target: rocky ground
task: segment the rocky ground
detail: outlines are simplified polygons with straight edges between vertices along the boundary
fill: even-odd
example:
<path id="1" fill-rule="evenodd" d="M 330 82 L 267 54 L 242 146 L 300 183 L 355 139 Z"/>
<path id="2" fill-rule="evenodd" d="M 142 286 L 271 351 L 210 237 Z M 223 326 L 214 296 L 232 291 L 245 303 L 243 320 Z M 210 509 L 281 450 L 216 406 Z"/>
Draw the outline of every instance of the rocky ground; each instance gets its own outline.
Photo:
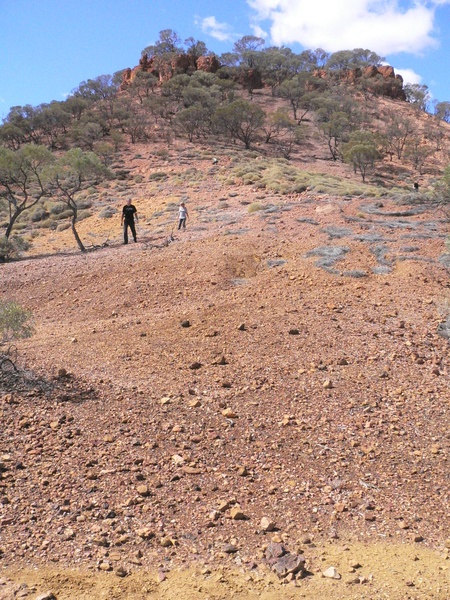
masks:
<path id="1" fill-rule="evenodd" d="M 449 369 L 448 356 L 449 258 L 444 244 L 448 226 L 440 214 L 415 205 L 305 193 L 277 196 L 254 188 L 221 185 L 216 181 L 189 188 L 166 189 L 141 200 L 139 243 L 121 247 L 116 216 L 108 247 L 84 254 L 61 250 L 70 238 L 40 238 L 37 257 L 1 266 L 0 292 L 34 312 L 35 334 L 17 344 L 21 372 L 2 374 L 0 404 L 0 598 L 44 598 L 48 588 L 56 598 L 280 598 L 445 598 L 449 597 Z M 176 232 L 171 202 L 185 198 L 190 214 L 187 232 Z M 79 230 L 100 240 L 106 230 L 85 221 Z"/>

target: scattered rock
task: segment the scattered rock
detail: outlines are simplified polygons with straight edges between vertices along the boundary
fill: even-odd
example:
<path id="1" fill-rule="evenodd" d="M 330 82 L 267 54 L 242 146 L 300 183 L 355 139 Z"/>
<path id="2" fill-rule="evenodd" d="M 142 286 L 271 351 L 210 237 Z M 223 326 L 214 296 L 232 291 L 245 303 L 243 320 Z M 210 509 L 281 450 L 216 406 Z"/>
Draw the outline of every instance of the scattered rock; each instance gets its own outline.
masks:
<path id="1" fill-rule="evenodd" d="M 138 485 L 136 489 L 139 495 L 145 497 L 150 495 L 150 491 L 148 487 L 145 485 Z"/>
<path id="2" fill-rule="evenodd" d="M 262 517 L 260 525 L 262 530 L 265 531 L 270 532 L 274 530 L 275 528 L 275 523 L 268 518 L 266 517 Z"/>
<path id="3" fill-rule="evenodd" d="M 192 370 L 197 370 L 201 368 L 202 367 L 202 363 L 198 362 L 194 362 L 188 367 Z"/>
<path id="4" fill-rule="evenodd" d="M 285 577 L 289 574 L 296 574 L 304 570 L 305 566 L 305 558 L 302 556 L 298 556 L 293 554 L 287 553 L 278 560 L 273 567 L 273 569 L 277 574 L 279 578 Z"/>
<path id="5" fill-rule="evenodd" d="M 339 580 L 341 579 L 341 575 L 340 575 L 335 567 L 332 566 L 328 568 L 322 573 L 323 577 L 328 578 Z"/>
<path id="6" fill-rule="evenodd" d="M 231 508 L 230 515 L 233 520 L 242 520 L 246 519 L 246 518 L 239 505 L 235 505 L 232 509 Z"/>
<path id="7" fill-rule="evenodd" d="M 225 544 L 222 549 L 224 553 L 231 554 L 236 553 L 238 550 L 237 546 L 232 544 Z"/>
<path id="8" fill-rule="evenodd" d="M 280 558 L 286 554 L 286 548 L 282 545 L 284 544 L 280 543 L 271 542 L 267 547 L 265 554 L 268 560 L 272 559 L 276 559 Z"/>
<path id="9" fill-rule="evenodd" d="M 34 599 L 36 600 L 57 600 L 57 597 L 53 593 L 52 591 L 48 591 L 44 593 L 39 595 Z"/>

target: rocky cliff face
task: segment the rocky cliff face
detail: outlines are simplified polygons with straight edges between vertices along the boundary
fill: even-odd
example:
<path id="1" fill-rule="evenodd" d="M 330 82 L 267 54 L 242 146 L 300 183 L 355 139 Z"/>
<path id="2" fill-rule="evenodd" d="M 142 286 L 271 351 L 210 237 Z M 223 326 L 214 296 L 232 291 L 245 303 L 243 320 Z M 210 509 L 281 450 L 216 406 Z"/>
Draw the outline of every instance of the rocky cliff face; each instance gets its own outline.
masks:
<path id="1" fill-rule="evenodd" d="M 374 66 L 370 66 L 365 68 L 345 69 L 335 72 L 324 69 L 318 69 L 313 72 L 315 76 L 322 79 L 329 79 L 335 77 L 348 84 L 364 84 L 365 88 L 370 92 L 392 98 L 405 101 L 406 97 L 403 88 L 403 79 L 400 75 L 396 75 L 393 66 L 386 65 L 378 67 Z"/>
<path id="2" fill-rule="evenodd" d="M 176 55 L 169 61 L 156 57 L 148 59 L 146 55 L 140 59 L 139 65 L 133 68 L 129 68 L 124 71 L 122 83 L 119 89 L 123 92 L 131 84 L 139 71 L 152 73 L 161 83 L 178 74 L 190 74 L 198 70 L 212 73 L 216 73 L 222 67 L 216 56 L 202 56 L 197 58 L 192 55 L 182 53 Z M 403 88 L 403 80 L 401 76 L 395 74 L 393 67 L 389 66 L 371 66 L 364 68 L 346 69 L 339 71 L 331 71 L 324 69 L 318 69 L 314 70 L 314 76 L 321 79 L 338 79 L 345 83 L 364 86 L 367 91 L 380 95 L 404 101 L 406 97 Z M 237 79 L 244 88 L 253 89 L 262 89 L 265 85 L 264 79 L 259 71 L 254 68 L 240 73 Z"/>
<path id="3" fill-rule="evenodd" d="M 129 68 L 124 71 L 122 83 L 119 89 L 123 92 L 133 81 L 138 71 L 148 72 L 152 73 L 161 83 L 178 74 L 188 74 L 198 70 L 208 72 L 215 73 L 221 66 L 216 57 L 212 56 L 202 56 L 197 58 L 192 55 L 182 53 L 175 56 L 169 61 L 163 61 L 156 57 L 148 59 L 146 55 L 141 58 L 138 66 L 134 67 L 133 69 Z"/>

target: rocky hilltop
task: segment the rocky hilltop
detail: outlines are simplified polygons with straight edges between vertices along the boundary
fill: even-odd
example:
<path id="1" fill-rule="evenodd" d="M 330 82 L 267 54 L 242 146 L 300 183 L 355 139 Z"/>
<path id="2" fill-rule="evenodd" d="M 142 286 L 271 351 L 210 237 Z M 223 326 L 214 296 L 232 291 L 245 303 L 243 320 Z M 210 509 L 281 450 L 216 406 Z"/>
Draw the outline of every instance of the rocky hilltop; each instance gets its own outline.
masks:
<path id="1" fill-rule="evenodd" d="M 178 74 L 191 74 L 196 71 L 202 71 L 212 73 L 216 73 L 222 66 L 217 58 L 213 55 L 196 57 L 185 53 L 178 53 L 169 61 L 161 61 L 156 58 L 149 58 L 145 54 L 139 61 L 137 67 L 125 69 L 119 91 L 125 91 L 134 80 L 138 72 L 150 73 L 156 77 L 160 84 Z M 406 97 L 403 88 L 403 78 L 395 72 L 393 66 L 378 66 L 371 66 L 364 68 L 345 69 L 337 71 L 331 71 L 324 69 L 318 69 L 314 70 L 314 76 L 320 79 L 339 79 L 346 84 L 359 84 L 363 78 L 369 80 L 367 91 L 393 99 L 406 101 Z M 252 89 L 263 89 L 267 84 L 258 69 L 250 68 L 237 75 L 237 79 L 244 88 L 248 88 L 250 83 Z"/>

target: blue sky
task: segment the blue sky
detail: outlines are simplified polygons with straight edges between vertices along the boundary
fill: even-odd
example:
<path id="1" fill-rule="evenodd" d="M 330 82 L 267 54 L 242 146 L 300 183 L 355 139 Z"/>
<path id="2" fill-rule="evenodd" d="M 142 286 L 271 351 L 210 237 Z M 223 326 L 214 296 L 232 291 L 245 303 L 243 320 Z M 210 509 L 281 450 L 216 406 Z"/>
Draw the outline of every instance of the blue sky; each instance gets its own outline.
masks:
<path id="1" fill-rule="evenodd" d="M 140 0 L 0 0 L 0 117 L 6 117 L 11 106 L 41 103 L 64 99 L 81 81 L 137 65 L 142 49 L 156 40 L 161 29 L 173 29 L 184 39 L 190 36 L 204 41 L 209 49 L 219 54 L 232 49 L 234 41 L 247 34 L 259 35 L 265 38 L 267 45 L 286 45 L 298 52 L 305 48 L 321 47 L 329 51 L 362 47 L 376 51 L 411 81 L 428 85 L 434 99 L 450 101 L 449 63 L 450 59 L 450 0 L 313 0 L 229 0 L 225 2 L 198 0 L 192 4 L 182 0 L 144 2 Z"/>

